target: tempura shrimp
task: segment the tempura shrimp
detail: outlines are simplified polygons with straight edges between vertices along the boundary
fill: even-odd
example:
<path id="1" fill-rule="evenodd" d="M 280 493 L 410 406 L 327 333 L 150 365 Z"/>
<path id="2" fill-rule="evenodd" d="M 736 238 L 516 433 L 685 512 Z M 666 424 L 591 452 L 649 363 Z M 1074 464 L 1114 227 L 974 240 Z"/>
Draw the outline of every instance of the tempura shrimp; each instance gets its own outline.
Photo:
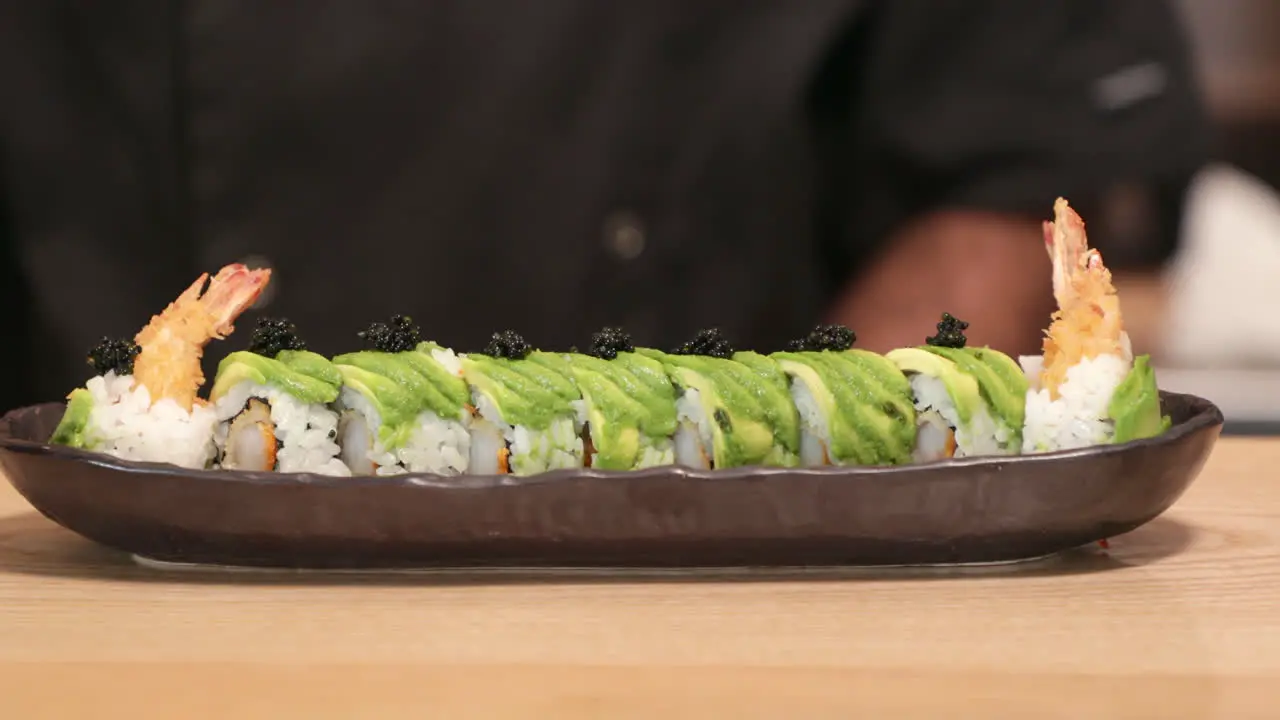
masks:
<path id="1" fill-rule="evenodd" d="M 1083 360 L 1112 354 L 1130 362 L 1132 353 L 1128 337 L 1124 330 L 1118 295 L 1098 250 L 1089 248 L 1083 220 L 1062 197 L 1054 205 L 1055 220 L 1043 224 L 1045 242 L 1053 267 L 1053 290 L 1059 309 L 1054 313 L 1043 343 L 1043 365 L 1040 382 L 1053 399 L 1057 399 L 1059 387 L 1065 382 L 1068 369 Z"/>
<path id="2" fill-rule="evenodd" d="M 211 280 L 205 272 L 159 315 L 153 316 L 151 322 L 134 337 L 140 351 L 134 364 L 133 376 L 136 383 L 146 388 L 153 403 L 168 398 L 189 412 L 199 400 L 197 392 L 204 382 L 201 361 L 204 347 L 213 339 L 223 339 L 234 330 L 233 322 L 254 302 L 269 282 L 271 270 L 250 270 L 240 263 L 223 267 Z"/>

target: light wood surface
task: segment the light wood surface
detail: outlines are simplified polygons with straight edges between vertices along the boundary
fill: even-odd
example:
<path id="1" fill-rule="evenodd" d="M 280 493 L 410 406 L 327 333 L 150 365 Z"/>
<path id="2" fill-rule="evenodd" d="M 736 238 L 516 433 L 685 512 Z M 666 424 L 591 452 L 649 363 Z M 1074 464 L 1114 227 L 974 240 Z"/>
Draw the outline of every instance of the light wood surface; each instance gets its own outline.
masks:
<path id="1" fill-rule="evenodd" d="M 1280 440 L 1223 439 L 1196 485 L 1169 513 L 1134 533 L 1113 540 L 1109 551 L 1082 550 L 1042 565 L 1003 570 L 859 574 L 838 578 L 717 581 L 468 578 L 464 576 L 359 577 L 166 573 L 137 567 L 128 558 L 90 544 L 37 515 L 6 485 L 0 491 L 0 718 L 495 718 L 536 717 L 575 718 L 1279 718 L 1280 706 Z"/>

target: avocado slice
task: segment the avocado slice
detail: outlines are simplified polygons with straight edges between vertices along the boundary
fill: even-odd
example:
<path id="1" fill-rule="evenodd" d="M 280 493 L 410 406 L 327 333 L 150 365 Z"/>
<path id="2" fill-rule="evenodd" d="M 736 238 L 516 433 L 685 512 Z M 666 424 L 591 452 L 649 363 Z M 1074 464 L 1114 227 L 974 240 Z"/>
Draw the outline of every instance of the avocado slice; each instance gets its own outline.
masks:
<path id="1" fill-rule="evenodd" d="M 769 419 L 769 413 L 759 399 L 761 381 L 750 367 L 729 359 L 705 356 L 669 354 L 647 348 L 638 348 L 636 353 L 661 361 L 673 384 L 678 388 L 692 388 L 696 390 L 712 431 L 714 467 L 721 468 L 763 465 L 775 458 L 774 447 L 774 430 Z"/>
<path id="2" fill-rule="evenodd" d="M 1170 418 L 1161 414 L 1159 393 L 1154 370 L 1150 364 L 1149 355 L 1142 355 L 1135 358 L 1133 367 L 1117 387 L 1108 406 L 1108 416 L 1114 423 L 1113 443 L 1121 443 L 1158 436 L 1169 429 L 1173 423 Z"/>
<path id="3" fill-rule="evenodd" d="M 63 415 L 49 440 L 50 444 L 67 446 L 74 448 L 87 448 L 89 444 L 86 431 L 94 403 L 93 397 L 89 390 L 79 387 L 68 396 L 68 403 Z"/>
<path id="4" fill-rule="evenodd" d="M 575 414 L 571 403 L 581 397 L 580 391 L 570 378 L 571 372 L 568 367 L 557 362 L 557 355 L 550 353 L 531 353 L 525 360 L 516 360 L 479 355 L 468 355 L 461 357 L 465 381 L 476 391 L 487 397 L 500 411 L 506 424 L 523 426 L 535 431 L 545 431 L 558 419 Z"/>
<path id="5" fill-rule="evenodd" d="M 949 358 L 922 348 L 901 348 L 890 352 L 885 356 L 904 373 L 913 373 L 935 378 L 942 382 L 953 405 L 960 424 L 967 427 L 973 416 L 981 410 L 983 401 L 978 381 L 973 377 L 962 372 L 955 362 Z"/>
<path id="6" fill-rule="evenodd" d="M 1024 423 L 1026 395 L 1029 383 L 1014 361 L 1006 355 L 990 348 L 959 348 L 924 346 L 917 349 L 943 357 L 953 362 L 958 370 L 974 379 L 988 409 L 998 421 L 1015 434 L 1019 447 L 1022 428 Z"/>
<path id="7" fill-rule="evenodd" d="M 387 450 L 395 450 L 402 446 L 411 436 L 415 422 L 423 406 L 420 398 L 414 396 L 412 390 L 394 379 L 367 368 L 347 363 L 354 358 L 339 356 L 335 364 L 343 376 L 344 384 L 360 394 L 373 405 L 379 415 L 378 439 Z"/>
<path id="8" fill-rule="evenodd" d="M 910 462 L 915 436 L 915 413 L 908 380 L 883 356 L 863 350 L 842 351 L 822 351 L 779 352 L 772 355 L 792 381 L 804 383 L 813 397 L 819 414 L 826 420 L 831 460 L 838 464 L 883 465 Z"/>
<path id="9" fill-rule="evenodd" d="M 663 372 L 662 378 L 666 383 L 666 392 L 645 383 L 632 371 L 635 365 L 621 353 L 613 361 L 590 356 L 576 354 L 569 356 L 569 367 L 588 408 L 588 420 L 595 456 L 592 461 L 592 467 L 615 470 L 635 469 L 640 461 L 645 441 L 652 445 L 654 441 L 670 435 L 675 429 L 675 401 L 674 390 Z M 655 437 L 651 434 L 654 429 L 664 433 Z M 647 362 L 657 362 L 642 357 Z"/>
<path id="10" fill-rule="evenodd" d="M 214 384 L 210 392 L 210 399 L 215 402 L 236 386 L 245 382 L 275 387 L 304 403 L 328 404 L 337 398 L 341 385 L 341 373 L 326 359 L 314 353 L 303 351 L 282 351 L 277 358 L 271 358 L 248 351 L 238 351 L 229 354 L 219 363 Z"/>
<path id="11" fill-rule="evenodd" d="M 755 351 L 738 351 L 732 356 L 732 360 L 749 368 L 758 379 L 753 388 L 773 430 L 774 446 L 770 455 L 765 461 L 765 465 L 793 467 L 799 464 L 800 424 L 799 414 L 791 398 L 788 379 L 777 361 Z"/>

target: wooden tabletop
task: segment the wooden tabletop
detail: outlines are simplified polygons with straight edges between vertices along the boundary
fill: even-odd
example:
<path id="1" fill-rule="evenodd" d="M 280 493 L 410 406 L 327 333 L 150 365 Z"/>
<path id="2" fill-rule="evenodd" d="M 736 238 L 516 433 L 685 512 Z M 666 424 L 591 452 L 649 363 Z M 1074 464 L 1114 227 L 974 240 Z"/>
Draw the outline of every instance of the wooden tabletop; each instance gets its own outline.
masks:
<path id="1" fill-rule="evenodd" d="M 73 535 L 38 515 L 5 484 L 0 491 L 0 718 L 515 718 L 837 718 L 862 717 L 905 718 L 1280 718 L 1280 440 L 1223 439 L 1197 483 L 1167 515 L 1099 550 L 1081 550 L 1041 565 L 999 570 L 861 574 L 811 579 L 784 577 L 732 581 L 481 578 L 456 575 L 375 577 L 262 574 L 185 574 L 150 570 Z"/>

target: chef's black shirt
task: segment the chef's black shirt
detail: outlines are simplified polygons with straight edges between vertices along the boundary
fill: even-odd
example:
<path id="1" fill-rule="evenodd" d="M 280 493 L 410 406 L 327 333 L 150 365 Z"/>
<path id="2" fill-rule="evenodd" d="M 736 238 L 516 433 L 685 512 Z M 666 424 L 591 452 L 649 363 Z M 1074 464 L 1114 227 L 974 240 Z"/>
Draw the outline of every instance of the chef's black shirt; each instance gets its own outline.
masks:
<path id="1" fill-rule="evenodd" d="M 512 327 L 547 349 L 582 344 L 602 324 L 622 324 L 642 343 L 667 348 L 704 326 L 719 325 L 740 345 L 773 347 L 818 321 L 834 294 L 906 219 L 938 207 L 972 207 L 1048 216 L 1058 194 L 1087 210 L 1119 186 L 1159 199 L 1175 198 L 1205 154 L 1205 132 L 1180 31 L 1166 3 L 1138 0 L 153 0 L 86 3 L 33 0 L 0 4 L 0 207 L 6 316 L 3 405 L 59 398 L 87 377 L 86 351 L 100 335 L 130 336 L 200 273 L 237 260 L 274 267 L 272 290 L 231 339 L 209 347 L 212 359 L 243 346 L 258 312 L 290 317 L 319 352 L 357 348 L 356 332 L 370 321 L 408 312 L 429 337 L 463 350 L 480 348 L 493 331 Z M 1159 261 L 1176 233 L 1166 222 L 1136 247 Z"/>

